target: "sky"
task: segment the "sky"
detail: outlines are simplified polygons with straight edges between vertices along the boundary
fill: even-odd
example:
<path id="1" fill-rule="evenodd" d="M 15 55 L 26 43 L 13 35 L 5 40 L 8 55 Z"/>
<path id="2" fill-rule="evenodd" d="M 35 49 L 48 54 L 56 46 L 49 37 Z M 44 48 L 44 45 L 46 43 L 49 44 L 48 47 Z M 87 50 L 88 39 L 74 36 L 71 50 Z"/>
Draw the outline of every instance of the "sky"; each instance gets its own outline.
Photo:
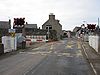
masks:
<path id="1" fill-rule="evenodd" d="M 0 20 L 4 20 L 3 21 L 11 19 L 13 23 L 13 18 L 16 18 L 25 17 L 25 21 L 32 24 L 36 24 L 39 26 L 37 27 L 42 27 L 43 23 L 47 21 L 49 17 L 50 12 L 51 13 L 54 13 L 56 19 L 60 20 L 60 24 L 62 25 L 62 29 L 65 30 L 72 30 L 77 26 L 81 26 L 81 24 L 86 23 L 84 24 L 88 23 L 92 23 L 97 24 L 97 21 L 100 16 L 100 0 L 0 0 Z"/>

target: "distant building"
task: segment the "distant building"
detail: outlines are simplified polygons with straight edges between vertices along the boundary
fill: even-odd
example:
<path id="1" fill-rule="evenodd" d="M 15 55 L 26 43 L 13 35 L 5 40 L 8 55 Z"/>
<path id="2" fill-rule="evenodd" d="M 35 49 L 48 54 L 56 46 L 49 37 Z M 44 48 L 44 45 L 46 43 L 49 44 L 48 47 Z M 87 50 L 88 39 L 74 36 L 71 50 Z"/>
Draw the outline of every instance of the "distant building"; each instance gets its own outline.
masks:
<path id="1" fill-rule="evenodd" d="M 27 24 L 29 23 L 25 24 L 24 31 L 25 34 L 33 34 L 35 30 L 36 32 L 37 28 L 37 24 Z M 23 29 L 22 27 L 14 27 L 15 30 L 16 28 L 16 33 L 22 33 Z"/>
<path id="2" fill-rule="evenodd" d="M 12 28 L 11 27 L 11 20 L 7 21 L 0 21 L 0 44 L 2 42 L 1 37 L 4 36 L 9 35 L 8 29 Z"/>
<path id="3" fill-rule="evenodd" d="M 82 28 L 80 27 L 75 27 L 73 30 L 73 32 L 77 32 Z"/>
<path id="4" fill-rule="evenodd" d="M 11 27 L 11 20 L 7 21 L 0 21 L 0 36 L 3 36 L 8 35 L 8 29 L 12 28 Z"/>
<path id="5" fill-rule="evenodd" d="M 34 34 L 35 34 L 37 30 L 37 24 L 26 24 L 25 27 L 25 34 L 27 35 L 31 34 L 29 35 Z"/>
<path id="6" fill-rule="evenodd" d="M 57 32 L 57 36 L 56 34 L 58 40 L 59 39 L 60 39 L 62 35 L 62 26 L 59 21 L 60 20 L 56 20 L 55 17 L 55 16 L 52 12 L 49 16 L 49 19 L 42 25 L 42 29 L 44 29 L 48 30 L 49 27 L 49 30 L 55 30 Z"/>
<path id="7" fill-rule="evenodd" d="M 81 31 L 81 27 L 77 27 L 77 25 L 73 30 L 74 34 L 75 32 L 76 37 L 80 37 Z"/>
<path id="8" fill-rule="evenodd" d="M 68 37 L 67 32 L 69 31 L 64 30 L 62 31 L 63 35 L 62 34 L 63 38 L 64 38 Z"/>
<path id="9" fill-rule="evenodd" d="M 45 34 L 47 40 L 49 38 L 47 36 L 49 35 L 47 34 L 48 30 L 46 29 L 41 29 L 37 27 L 37 24 L 26 24 L 25 27 L 25 35 L 28 36 L 44 36 Z M 51 33 L 49 34 L 51 39 L 54 40 L 58 37 L 56 37 L 57 32 L 54 30 L 50 30 L 49 32 Z"/>
<path id="10" fill-rule="evenodd" d="M 63 33 L 63 38 L 68 38 L 66 37 L 70 38 L 76 35 L 75 34 L 75 33 L 69 30 L 68 31 L 64 30 L 62 31 Z"/>

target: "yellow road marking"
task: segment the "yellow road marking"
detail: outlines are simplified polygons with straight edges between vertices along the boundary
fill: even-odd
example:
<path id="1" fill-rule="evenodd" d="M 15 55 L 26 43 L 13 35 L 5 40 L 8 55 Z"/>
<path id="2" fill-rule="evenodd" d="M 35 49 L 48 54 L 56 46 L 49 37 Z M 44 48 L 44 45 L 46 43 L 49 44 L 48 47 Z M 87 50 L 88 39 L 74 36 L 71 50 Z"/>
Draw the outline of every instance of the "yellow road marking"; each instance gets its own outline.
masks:
<path id="1" fill-rule="evenodd" d="M 78 49 L 81 49 L 81 46 L 79 42 L 77 42 Z"/>
<path id="2" fill-rule="evenodd" d="M 67 44 L 67 48 L 72 48 L 71 42 L 68 42 Z"/>
<path id="3" fill-rule="evenodd" d="M 67 48 L 72 48 L 72 46 L 71 45 L 67 45 Z"/>

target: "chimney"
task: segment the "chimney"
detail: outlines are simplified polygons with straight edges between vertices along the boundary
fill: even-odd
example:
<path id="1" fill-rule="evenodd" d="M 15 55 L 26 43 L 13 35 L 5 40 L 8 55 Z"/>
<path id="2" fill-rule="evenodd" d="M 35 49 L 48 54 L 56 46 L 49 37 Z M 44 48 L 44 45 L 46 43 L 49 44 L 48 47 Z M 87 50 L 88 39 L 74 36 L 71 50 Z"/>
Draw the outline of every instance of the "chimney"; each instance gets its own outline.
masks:
<path id="1" fill-rule="evenodd" d="M 49 20 L 55 20 L 55 15 L 52 13 L 50 13 L 49 18 Z"/>
<path id="2" fill-rule="evenodd" d="M 55 20 L 59 23 L 61 21 L 59 20 Z"/>

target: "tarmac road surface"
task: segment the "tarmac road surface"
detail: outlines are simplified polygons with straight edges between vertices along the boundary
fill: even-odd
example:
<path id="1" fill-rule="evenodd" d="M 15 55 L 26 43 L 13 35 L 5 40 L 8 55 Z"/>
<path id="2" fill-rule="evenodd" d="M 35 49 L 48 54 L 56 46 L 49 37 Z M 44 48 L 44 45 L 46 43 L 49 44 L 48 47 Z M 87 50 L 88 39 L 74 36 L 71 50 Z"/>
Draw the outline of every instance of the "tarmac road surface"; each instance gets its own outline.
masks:
<path id="1" fill-rule="evenodd" d="M 82 48 L 80 42 L 72 38 L 68 38 L 70 39 L 67 39 L 55 42 L 48 43 L 41 46 L 37 48 L 30 50 L 28 50 L 24 52 L 20 52 L 17 54 L 4 59 L 0 60 L 0 75 L 94 75 L 94 74 L 89 64 L 82 54 Z"/>

